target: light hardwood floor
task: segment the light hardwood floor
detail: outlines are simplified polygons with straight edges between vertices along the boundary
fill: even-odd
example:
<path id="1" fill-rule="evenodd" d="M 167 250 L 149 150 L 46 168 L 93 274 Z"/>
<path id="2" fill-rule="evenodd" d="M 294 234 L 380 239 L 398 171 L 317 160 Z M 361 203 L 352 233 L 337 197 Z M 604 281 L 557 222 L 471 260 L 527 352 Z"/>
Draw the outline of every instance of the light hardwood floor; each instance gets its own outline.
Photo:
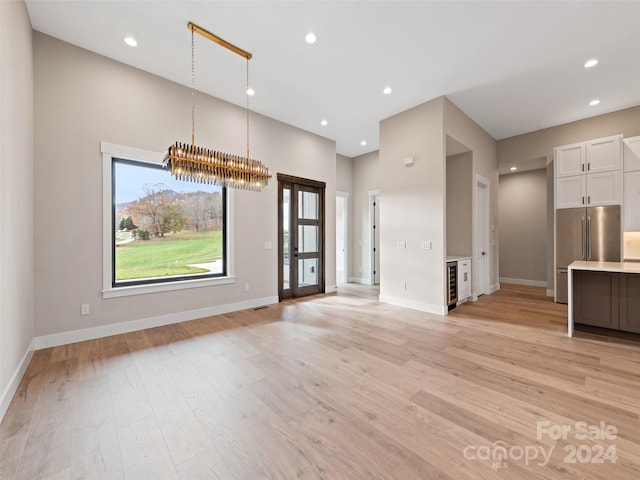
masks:
<path id="1" fill-rule="evenodd" d="M 509 286 L 474 303 L 461 305 L 446 318 L 378 303 L 376 289 L 349 284 L 338 293 L 50 349 L 37 351 L 0 428 L 0 477 L 4 479 L 144 479 L 160 478 L 246 480 L 259 479 L 523 479 L 640 479 L 640 341 L 579 332 L 577 338 L 566 338 L 566 308 L 545 297 L 543 289 Z M 604 439 L 576 439 L 576 422 L 616 427 L 616 434 Z M 499 446 L 506 447 L 506 459 L 484 459 Z M 548 433 L 564 428 L 568 438 L 553 440 Z M 538 422 L 550 428 L 537 435 Z M 551 457 L 545 465 L 540 448 Z M 615 463 L 606 455 L 616 451 Z"/>

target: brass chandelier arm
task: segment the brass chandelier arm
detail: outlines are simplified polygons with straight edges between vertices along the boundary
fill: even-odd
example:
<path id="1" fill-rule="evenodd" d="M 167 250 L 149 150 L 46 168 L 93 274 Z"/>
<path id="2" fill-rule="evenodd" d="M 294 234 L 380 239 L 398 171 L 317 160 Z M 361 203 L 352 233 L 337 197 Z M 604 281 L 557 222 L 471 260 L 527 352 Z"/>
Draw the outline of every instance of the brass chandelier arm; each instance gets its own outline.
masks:
<path id="1" fill-rule="evenodd" d="M 191 22 L 188 23 L 188 28 L 193 31 L 214 42 L 243 57 L 249 60 L 252 58 L 252 54 L 230 43 L 207 30 Z"/>

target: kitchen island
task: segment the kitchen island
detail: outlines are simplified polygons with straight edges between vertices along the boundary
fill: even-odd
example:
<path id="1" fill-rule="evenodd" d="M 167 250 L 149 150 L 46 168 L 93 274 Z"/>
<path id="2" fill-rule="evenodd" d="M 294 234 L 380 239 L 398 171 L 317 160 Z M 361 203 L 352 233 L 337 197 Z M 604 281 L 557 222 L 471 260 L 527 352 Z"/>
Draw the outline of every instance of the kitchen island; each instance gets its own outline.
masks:
<path id="1" fill-rule="evenodd" d="M 640 263 L 632 262 L 613 262 L 575 261 L 568 266 L 568 335 L 573 337 L 574 323 L 583 324 L 612 329 L 640 333 Z"/>

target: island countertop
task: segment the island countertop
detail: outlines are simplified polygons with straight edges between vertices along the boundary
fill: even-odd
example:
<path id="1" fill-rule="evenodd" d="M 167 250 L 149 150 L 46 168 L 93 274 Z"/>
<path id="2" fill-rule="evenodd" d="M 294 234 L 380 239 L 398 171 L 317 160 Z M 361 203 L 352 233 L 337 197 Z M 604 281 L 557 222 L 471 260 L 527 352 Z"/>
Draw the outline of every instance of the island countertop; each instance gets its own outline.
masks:
<path id="1" fill-rule="evenodd" d="M 573 261 L 568 267 L 568 269 L 577 270 L 586 270 L 607 272 L 626 273 L 640 273 L 640 262 L 611 262 L 589 261 Z"/>

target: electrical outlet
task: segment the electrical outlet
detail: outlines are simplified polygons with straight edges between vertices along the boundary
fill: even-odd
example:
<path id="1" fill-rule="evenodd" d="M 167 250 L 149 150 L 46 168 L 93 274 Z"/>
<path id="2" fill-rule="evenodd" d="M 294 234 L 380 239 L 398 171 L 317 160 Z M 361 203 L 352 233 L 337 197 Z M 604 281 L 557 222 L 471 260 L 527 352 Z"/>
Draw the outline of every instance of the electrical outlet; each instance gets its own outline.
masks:
<path id="1" fill-rule="evenodd" d="M 244 288 L 245 292 L 251 291 L 250 290 L 250 285 L 249 283 L 245 283 Z"/>
<path id="2" fill-rule="evenodd" d="M 274 247 L 273 246 L 272 242 L 267 241 L 265 242 L 264 243 L 264 249 L 266 250 L 270 250 Z"/>
<path id="3" fill-rule="evenodd" d="M 89 315 L 90 313 L 90 305 L 88 304 L 82 304 L 81 307 L 81 315 Z"/>

